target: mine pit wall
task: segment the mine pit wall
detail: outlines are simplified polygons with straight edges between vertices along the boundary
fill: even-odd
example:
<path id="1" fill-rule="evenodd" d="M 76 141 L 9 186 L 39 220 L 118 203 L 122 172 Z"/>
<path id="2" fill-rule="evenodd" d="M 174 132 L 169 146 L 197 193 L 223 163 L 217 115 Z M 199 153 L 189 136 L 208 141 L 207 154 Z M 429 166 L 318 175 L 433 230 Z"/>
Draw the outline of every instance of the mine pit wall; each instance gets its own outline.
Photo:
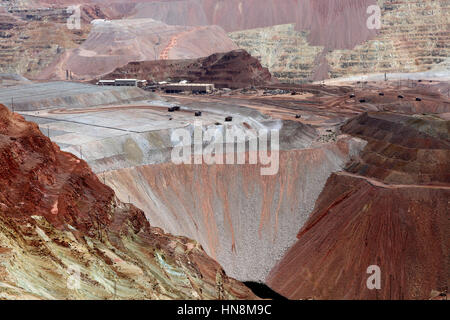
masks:
<path id="1" fill-rule="evenodd" d="M 260 27 L 253 29 L 232 31 L 229 35 L 240 48 L 259 58 L 263 66 L 268 68 L 274 77 L 283 82 L 301 83 L 305 81 L 344 77 L 358 74 L 379 73 L 403 73 L 424 72 L 436 67 L 439 71 L 449 69 L 444 62 L 450 53 L 448 26 L 449 2 L 442 0 L 390 0 L 364 1 L 353 1 L 353 8 L 349 7 L 350 2 L 336 1 L 336 6 L 315 2 L 318 7 L 327 8 L 331 18 L 327 16 L 327 9 L 321 14 L 312 14 L 313 20 L 304 19 L 296 22 L 287 20 L 277 25 Z M 365 13 L 368 6 L 379 4 L 381 11 L 381 29 L 374 33 L 365 34 L 368 30 L 365 21 L 370 15 Z M 312 23 L 313 27 L 303 24 L 306 22 Z"/>
<path id="2" fill-rule="evenodd" d="M 33 111 L 46 109 L 69 108 L 81 108 L 96 107 L 104 105 L 117 105 L 154 98 L 155 95 L 139 88 L 135 87 L 106 87 L 76 82 L 62 81 L 57 81 L 53 82 L 36 82 L 5 88 L 0 88 L 0 102 L 11 109 L 13 102 L 15 111 Z"/>
<path id="3" fill-rule="evenodd" d="M 153 132 L 133 133 L 125 133 L 120 136 L 114 136 L 91 142 L 82 145 L 82 154 L 80 154 L 80 145 L 74 145 L 63 147 L 64 151 L 72 153 L 86 160 L 93 171 L 99 174 L 109 171 L 127 168 L 131 168 L 145 164 L 155 164 L 164 163 L 170 161 L 171 153 L 173 147 L 170 140 L 171 130 L 158 130 Z"/>
<path id="4" fill-rule="evenodd" d="M 223 267 L 228 275 L 240 280 L 263 282 L 271 269 L 295 241 L 297 233 L 314 208 L 315 202 L 332 172 L 340 171 L 353 155 L 357 155 L 366 144 L 363 140 L 341 136 L 336 143 L 332 143 L 315 148 L 280 152 L 280 169 L 278 174 L 273 176 L 261 176 L 261 165 L 176 165 L 169 163 L 137 166 L 100 173 L 99 178 L 113 188 L 119 198 L 126 202 L 130 201 L 145 212 L 152 226 L 162 227 L 168 233 L 185 236 L 199 241 L 207 253 L 217 260 Z"/>
<path id="5" fill-rule="evenodd" d="M 89 107 L 106 105 L 117 104 L 126 104 L 135 101 L 139 101 L 143 99 L 143 92 L 139 89 L 130 87 L 119 90 L 99 91 L 91 93 L 87 93 L 76 95 L 71 95 L 59 97 L 55 97 L 47 99 L 35 101 L 29 101 L 22 103 L 14 103 L 15 110 L 24 111 L 31 111 L 48 109 L 57 106 L 60 108 L 66 108 Z"/>

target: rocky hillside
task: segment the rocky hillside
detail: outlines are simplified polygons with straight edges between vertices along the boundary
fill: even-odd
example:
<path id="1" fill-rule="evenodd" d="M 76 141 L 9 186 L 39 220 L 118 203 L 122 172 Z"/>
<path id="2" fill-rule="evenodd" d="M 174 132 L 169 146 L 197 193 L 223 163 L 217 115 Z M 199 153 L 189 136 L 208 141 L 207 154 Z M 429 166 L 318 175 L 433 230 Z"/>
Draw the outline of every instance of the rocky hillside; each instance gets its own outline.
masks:
<path id="1" fill-rule="evenodd" d="M 270 72 L 265 68 L 262 67 L 258 60 L 251 56 L 243 50 L 236 50 L 225 53 L 217 53 L 205 58 L 182 60 L 149 61 L 141 62 L 132 62 L 123 67 L 118 68 L 113 72 L 103 77 L 104 79 L 131 78 L 145 79 L 156 82 L 168 80 L 175 81 L 188 80 L 189 82 L 206 83 L 214 83 L 216 87 L 239 88 L 255 85 L 262 85 L 270 83 L 272 80 Z"/>
<path id="2" fill-rule="evenodd" d="M 65 52 L 48 68 L 41 73 L 39 79 L 65 79 L 66 70 L 70 70 L 75 79 L 88 80 L 110 73 L 116 68 L 123 66 L 132 61 L 162 60 L 173 59 L 189 59 L 207 56 L 217 52 L 226 52 L 238 48 L 227 36 L 223 29 L 217 26 L 191 27 L 173 26 L 151 19 L 128 19 L 124 20 L 98 21 L 93 22 L 93 28 L 87 39 L 79 48 Z"/>
<path id="3" fill-rule="evenodd" d="M 151 227 L 142 212 L 131 205 L 119 202 L 111 189 L 100 182 L 85 162 L 68 153 L 63 152 L 40 132 L 37 125 L 25 122 L 21 116 L 11 113 L 5 106 L 0 106 L 0 298 L 13 299 L 211 299 L 257 298 L 244 285 L 228 277 L 217 263 L 206 255 L 198 243 L 189 239 L 166 234 L 160 229 Z"/>
<path id="4" fill-rule="evenodd" d="M 298 241 L 271 272 L 267 283 L 275 290 L 292 299 L 429 299 L 448 292 L 448 283 L 450 266 L 448 229 L 450 230 L 448 204 L 450 196 L 450 162 L 449 121 L 427 116 L 394 115 L 390 113 L 365 113 L 348 122 L 342 129 L 346 133 L 369 141 L 360 157 L 352 160 L 345 171 L 333 174 L 328 180 L 316 204 L 315 210 L 298 234 Z M 381 269 L 380 290 L 369 290 L 366 283 L 370 276 L 367 272 L 368 267 L 375 265 Z"/>
<path id="5" fill-rule="evenodd" d="M 0 11 L 0 72 L 11 73 L 17 73 L 29 77 L 34 77 L 44 69 L 58 56 L 67 50 L 75 48 L 85 41 L 90 31 L 91 27 L 89 21 L 96 18 L 103 18 L 108 17 L 97 7 L 86 7 L 82 8 L 81 15 L 82 20 L 81 29 L 69 29 L 66 23 L 71 14 L 64 8 L 24 8 L 20 6 L 14 6 L 7 10 Z"/>
<path id="6" fill-rule="evenodd" d="M 300 82 L 306 80 L 315 80 L 367 73 L 420 72 L 429 70 L 443 62 L 450 54 L 450 39 L 448 15 L 450 10 L 450 5 L 448 1 L 416 1 L 406 0 L 400 1 L 380 0 L 376 2 L 381 7 L 382 27 L 377 33 L 365 38 L 359 38 L 352 33 L 353 28 L 345 23 L 329 31 L 329 35 L 338 38 L 345 35 L 356 40 L 344 47 L 345 42 L 334 41 L 317 35 L 319 29 L 311 26 L 305 27 L 297 23 L 284 26 L 271 26 L 259 29 L 238 31 L 230 34 L 231 38 L 242 48 L 247 50 L 251 54 L 260 58 L 263 66 L 268 67 L 275 77 L 285 82 Z M 329 14 L 345 17 L 350 9 L 344 6 L 334 8 L 338 11 Z M 360 17 L 369 18 L 364 9 L 353 13 Z M 361 24 L 358 28 L 367 30 L 366 24 Z M 368 4 L 359 3 L 367 9 Z M 317 15 L 316 11 L 313 16 Z"/>
<path id="7" fill-rule="evenodd" d="M 194 58 L 239 48 L 244 49 L 254 56 L 280 81 L 294 83 L 368 73 L 421 72 L 436 68 L 448 70 L 448 63 L 440 65 L 449 55 L 449 3 L 445 0 L 339 0 L 231 0 L 227 1 L 211 0 L 156 1 L 152 0 L 116 0 L 112 3 L 105 0 L 45 0 L 35 1 L 23 0 L 9 1 L 3 0 L 4 12 L 26 22 L 22 32 L 7 31 L 0 39 L 3 57 L 0 72 L 14 72 L 33 77 L 44 69 L 57 57 L 51 72 L 44 73 L 45 77 L 64 77 L 65 68 L 72 68 L 78 71 L 78 76 L 82 77 L 86 70 L 78 70 L 83 65 L 88 69 L 100 69 L 104 62 L 92 58 L 92 49 L 81 48 L 69 53 L 65 51 L 76 48 L 85 41 L 91 28 L 90 21 L 95 18 L 120 19 L 153 19 L 178 29 L 182 26 L 188 29 L 179 32 L 153 31 L 165 35 L 151 41 L 150 47 L 146 49 L 135 43 L 126 48 L 118 49 L 111 43 L 112 57 L 107 63 L 118 67 L 134 60 L 148 60 Z M 83 21 L 81 30 L 68 30 L 64 24 L 68 15 L 64 8 L 74 4 L 82 4 L 81 8 Z M 366 24 L 371 14 L 367 13 L 368 6 L 379 5 L 381 9 L 381 30 L 369 29 Z M 237 46 L 230 48 L 230 39 L 225 35 L 218 36 L 217 29 L 225 30 Z M 115 51 L 124 49 L 130 60 L 123 59 Z M 96 55 L 110 54 L 106 49 Z M 118 25 L 118 29 L 128 29 L 122 25 Z M 215 32 L 206 31 L 215 26 Z M 95 43 L 100 48 L 105 44 Z M 23 54 L 14 55 L 15 51 Z M 190 32 L 191 28 L 198 31 Z"/>
<path id="8" fill-rule="evenodd" d="M 338 142 L 321 147 L 281 152 L 279 174 L 271 176 L 261 176 L 261 165 L 191 165 L 178 166 L 171 163 L 139 166 L 111 171 L 102 174 L 121 199 L 126 199 L 130 194 L 137 206 L 143 209 L 150 220 L 174 234 L 178 234 L 197 239 L 209 254 L 216 259 L 230 275 L 242 281 L 254 281 L 263 282 L 271 269 L 293 243 L 300 225 L 304 223 L 314 207 L 314 203 L 331 173 L 341 170 L 350 157 L 362 147 L 358 142 L 350 139 L 340 138 Z M 307 128 L 298 132 L 293 140 L 300 138 L 308 139 Z M 161 208 L 162 212 L 158 212 L 155 208 Z"/>

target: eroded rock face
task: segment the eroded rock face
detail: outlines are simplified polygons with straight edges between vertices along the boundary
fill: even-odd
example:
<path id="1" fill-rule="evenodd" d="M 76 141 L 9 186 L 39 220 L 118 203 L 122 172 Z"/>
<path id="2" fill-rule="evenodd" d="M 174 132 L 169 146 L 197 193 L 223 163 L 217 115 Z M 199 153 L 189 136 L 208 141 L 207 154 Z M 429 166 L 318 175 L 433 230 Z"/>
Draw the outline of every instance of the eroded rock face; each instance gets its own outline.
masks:
<path id="1" fill-rule="evenodd" d="M 292 299 L 429 299 L 437 292 L 445 294 L 448 290 L 449 269 L 448 241 L 449 219 L 448 200 L 450 196 L 450 162 L 449 123 L 445 120 L 423 116 L 396 115 L 389 113 L 371 113 L 361 115 L 343 126 L 343 131 L 369 141 L 360 158 L 351 161 L 346 170 L 332 175 L 328 181 L 317 202 L 314 212 L 299 233 L 297 242 L 271 272 L 267 279 L 269 286 L 281 294 Z M 367 280 L 371 274 L 367 274 L 368 267 L 375 265 L 381 269 L 380 290 L 369 290 Z"/>
<path id="2" fill-rule="evenodd" d="M 227 277 L 219 265 L 206 255 L 198 243 L 189 239 L 166 234 L 160 229 L 151 227 L 143 213 L 131 205 L 119 202 L 111 189 L 101 183 L 85 162 L 68 153 L 63 152 L 40 132 L 36 124 L 25 122 L 21 116 L 12 113 L 0 104 L 0 297 L 10 299 L 27 299 L 31 298 L 52 299 L 184 299 L 256 298 L 251 291 L 239 282 Z"/>
<path id="3" fill-rule="evenodd" d="M 196 83 L 213 83 L 218 88 L 238 88 L 268 84 L 272 82 L 272 78 L 270 73 L 267 69 L 262 67 L 258 60 L 251 56 L 243 50 L 236 50 L 225 53 L 217 53 L 205 58 L 185 60 L 152 61 L 138 62 L 132 62 L 123 67 L 117 69 L 102 78 L 111 79 L 130 77 L 140 79 L 146 79 L 156 82 L 164 81 L 170 79 L 173 81 L 180 81 L 185 80 Z"/>
<path id="4" fill-rule="evenodd" d="M 171 0 L 167 1 L 151 0 L 117 0 L 113 2 L 106 0 L 41 0 L 37 1 L 21 0 L 25 3 L 46 6 L 58 7 L 79 4 L 95 4 L 100 6 L 102 10 L 115 12 L 119 18 L 149 18 L 164 22 L 170 25 L 196 26 L 215 25 L 221 26 L 228 32 L 292 23 L 298 24 L 297 31 L 305 27 L 313 29 L 312 36 L 315 41 L 326 43 L 331 43 L 340 48 L 352 46 L 373 36 L 376 32 L 362 27 L 366 25 L 366 18 L 365 14 L 368 6 L 376 4 L 376 0 L 323 0 L 319 2 L 312 0 L 231 0 L 227 1 L 217 0 Z M 334 31 L 340 30 L 347 27 L 351 35 Z"/>
<path id="5" fill-rule="evenodd" d="M 301 80 L 311 79 L 315 76 L 316 62 L 316 57 L 323 51 L 324 47 L 311 45 L 308 41 L 308 32 L 297 31 L 294 24 L 285 24 L 276 26 L 248 30 L 231 33 L 230 36 L 240 47 L 250 51 L 252 55 L 258 58 L 264 66 L 268 67 L 273 76 L 283 82 L 297 82 Z"/>
<path id="6" fill-rule="evenodd" d="M 24 81 L 19 77 L 4 75 L 0 74 L 0 86 L 5 87 L 0 89 L 0 102 L 11 108 L 14 107 L 14 111 L 28 111 L 48 109 L 67 108 L 87 108 L 100 105 L 111 104 L 124 104 L 153 97 L 152 94 L 135 87 L 112 87 L 92 85 L 76 82 L 65 82 L 61 81 L 53 82 L 36 82 Z"/>
<path id="7" fill-rule="evenodd" d="M 450 54 L 449 42 L 448 13 L 450 5 L 447 1 L 378 1 L 382 11 L 382 27 L 376 37 L 357 46 L 352 50 L 337 50 L 327 54 L 327 60 L 330 66 L 329 77 L 339 77 L 347 74 L 404 72 L 422 72 L 434 68 L 448 71 L 448 67 L 441 65 Z"/>
<path id="8" fill-rule="evenodd" d="M 320 30 L 324 28 L 316 28 L 313 24 L 305 25 L 289 21 L 289 26 L 269 26 L 261 29 L 236 31 L 230 34 L 231 38 L 241 47 L 253 55 L 260 57 L 262 64 L 283 82 L 300 82 L 306 80 L 319 80 L 356 74 L 404 72 L 423 72 L 440 65 L 450 54 L 449 49 L 448 15 L 449 5 L 447 1 L 406 1 L 372 1 L 381 7 L 381 29 L 376 33 L 364 38 L 352 33 L 354 29 L 344 23 L 329 30 L 329 36 L 335 36 L 336 40 L 320 37 Z M 331 6 L 329 14 L 343 17 L 352 9 L 344 4 L 331 14 Z M 363 9 L 359 11 L 352 11 L 355 16 L 365 20 L 370 16 Z M 344 35 L 356 40 L 343 47 L 339 37 Z M 361 23 L 357 28 L 361 30 L 367 30 L 365 23 Z M 371 3 L 358 2 L 361 7 L 367 8 Z M 352 24 L 353 16 L 347 20 Z M 312 14 L 315 18 L 321 15 Z M 448 69 L 444 65 L 440 68 Z"/>
<path id="9" fill-rule="evenodd" d="M 198 57 L 240 48 L 259 58 L 262 64 L 280 81 L 294 83 L 368 73 L 424 72 L 434 68 L 448 70 L 448 64 L 443 63 L 449 56 L 448 1 L 374 0 L 235 0 L 223 1 L 215 0 L 147 1 L 119 0 L 112 3 L 106 0 L 100 1 L 25 1 L 3 1 L 16 17 L 22 17 L 27 23 L 25 36 L 33 40 L 22 39 L 16 32 L 5 32 L 9 40 L 0 38 L 6 50 L 1 52 L 9 63 L 1 66 L 0 71 L 35 76 L 45 69 L 44 78 L 64 78 L 65 68 L 86 65 L 88 69 L 100 68 L 103 62 L 89 58 L 89 52 L 77 52 L 74 64 L 67 63 L 68 56 L 62 54 L 67 50 L 76 48 L 86 39 L 93 19 L 154 19 L 172 27 L 181 26 L 188 28 L 163 39 L 153 39 L 148 50 L 131 43 L 134 52 L 126 52 L 130 59 L 125 61 L 118 56 L 107 61 L 115 67 L 105 73 L 134 60 L 176 59 Z M 64 22 L 68 15 L 64 7 L 82 3 L 82 30 L 68 30 Z M 381 7 L 381 29 L 370 29 L 366 25 L 374 11 L 367 11 L 373 4 Z M 237 46 L 231 48 L 226 35 L 219 35 L 217 28 L 228 33 Z M 12 53 L 19 49 L 28 60 L 21 60 Z M 78 70 L 77 76 L 83 78 L 85 73 L 92 77 L 87 70 Z M 55 57 L 60 57 L 53 64 L 50 72 L 46 69 Z M 42 6 L 51 8 L 50 12 L 41 10 Z M 211 51 L 205 52 L 206 44 L 210 47 Z M 226 42 L 229 47 L 221 49 Z M 214 31 L 211 26 L 218 26 Z M 197 42 L 200 37 L 204 41 Z"/>

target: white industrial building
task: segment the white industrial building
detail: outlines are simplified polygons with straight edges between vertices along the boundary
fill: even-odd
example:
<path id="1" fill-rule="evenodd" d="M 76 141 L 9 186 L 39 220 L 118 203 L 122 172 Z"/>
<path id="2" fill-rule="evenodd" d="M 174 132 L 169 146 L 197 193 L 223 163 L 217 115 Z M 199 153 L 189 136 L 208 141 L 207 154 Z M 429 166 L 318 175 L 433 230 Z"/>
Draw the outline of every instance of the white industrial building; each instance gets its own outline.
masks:
<path id="1" fill-rule="evenodd" d="M 96 85 L 105 86 L 127 86 L 142 87 L 147 85 L 147 81 L 145 80 L 131 79 L 117 79 L 113 80 L 99 80 Z"/>

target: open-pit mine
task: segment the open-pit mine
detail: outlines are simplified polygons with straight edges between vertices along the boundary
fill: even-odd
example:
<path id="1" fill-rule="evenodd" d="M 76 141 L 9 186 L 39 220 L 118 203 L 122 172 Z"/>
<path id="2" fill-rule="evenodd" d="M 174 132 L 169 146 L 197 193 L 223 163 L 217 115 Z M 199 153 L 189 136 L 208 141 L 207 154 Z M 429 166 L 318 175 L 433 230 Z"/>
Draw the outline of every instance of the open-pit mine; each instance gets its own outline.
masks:
<path id="1" fill-rule="evenodd" d="M 327 0 L 236 0 L 127 1 L 127 0 L 0 1 L 0 299 L 225 299 L 410 300 L 447 299 L 450 268 L 450 130 L 449 5 L 447 1 Z M 367 20 L 378 7 L 381 28 L 367 28 Z M 67 21 L 79 18 L 80 28 L 71 29 Z"/>

